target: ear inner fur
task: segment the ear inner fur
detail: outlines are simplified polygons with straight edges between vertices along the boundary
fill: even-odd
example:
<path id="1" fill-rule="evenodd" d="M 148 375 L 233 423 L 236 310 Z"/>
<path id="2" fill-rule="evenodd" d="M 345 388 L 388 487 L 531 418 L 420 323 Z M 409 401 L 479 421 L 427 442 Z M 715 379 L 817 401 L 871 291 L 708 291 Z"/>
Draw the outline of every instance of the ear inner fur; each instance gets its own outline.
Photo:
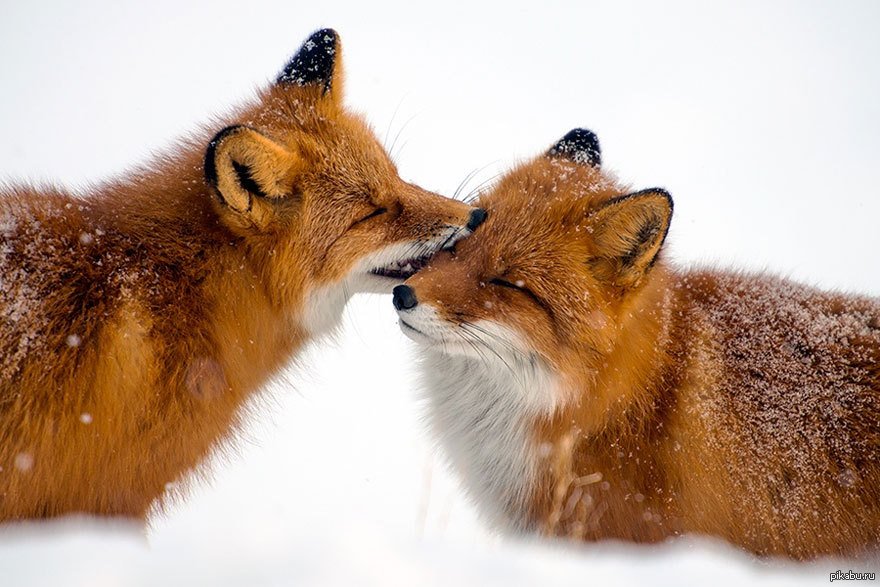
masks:
<path id="1" fill-rule="evenodd" d="M 618 286 L 629 287 L 636 285 L 652 266 L 662 246 L 669 228 L 673 208 L 671 196 L 664 190 L 657 188 L 633 193 L 610 201 L 590 217 L 594 227 L 593 235 L 597 248 L 597 257 L 590 262 L 599 279 L 616 282 Z"/>
<path id="2" fill-rule="evenodd" d="M 205 169 L 206 179 L 216 190 L 222 202 L 236 212 L 252 216 L 252 222 L 259 226 L 266 222 L 271 211 L 265 203 L 255 205 L 254 199 L 278 199 L 290 196 L 296 175 L 300 170 L 300 162 L 297 154 L 256 131 L 244 126 L 224 128 L 210 143 L 206 153 Z"/>
<path id="3" fill-rule="evenodd" d="M 268 196 L 257 183 L 253 178 L 253 173 L 249 166 L 233 161 L 233 167 L 242 188 L 251 193 L 260 197 L 268 197 Z"/>

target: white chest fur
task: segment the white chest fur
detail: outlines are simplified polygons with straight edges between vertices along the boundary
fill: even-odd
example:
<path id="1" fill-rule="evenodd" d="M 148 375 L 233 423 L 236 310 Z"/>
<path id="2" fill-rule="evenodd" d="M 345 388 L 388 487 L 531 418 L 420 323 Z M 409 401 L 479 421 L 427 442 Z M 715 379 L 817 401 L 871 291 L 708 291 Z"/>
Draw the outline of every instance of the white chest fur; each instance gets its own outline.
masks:
<path id="1" fill-rule="evenodd" d="M 538 475 L 539 455 L 533 436 L 533 425 L 536 417 L 543 413 L 552 413 L 558 396 L 556 378 L 537 362 L 485 360 L 463 356 L 451 356 L 423 347 L 422 381 L 428 402 L 429 418 L 433 431 L 481 512 L 492 524 L 508 530 L 527 531 L 526 509 Z"/>
<path id="2" fill-rule="evenodd" d="M 301 318 L 301 323 L 312 337 L 316 337 L 330 333 L 340 324 L 344 308 L 352 293 L 352 279 L 348 278 L 339 283 L 334 283 L 320 287 L 312 291 L 307 295 Z"/>

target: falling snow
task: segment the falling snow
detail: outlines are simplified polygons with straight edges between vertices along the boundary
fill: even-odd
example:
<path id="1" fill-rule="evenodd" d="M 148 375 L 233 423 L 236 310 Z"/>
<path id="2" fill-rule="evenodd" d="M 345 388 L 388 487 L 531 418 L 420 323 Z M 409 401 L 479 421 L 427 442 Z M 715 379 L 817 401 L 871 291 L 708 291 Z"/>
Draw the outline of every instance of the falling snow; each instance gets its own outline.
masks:
<path id="1" fill-rule="evenodd" d="M 34 462 L 33 456 L 31 454 L 22 452 L 16 455 L 14 461 L 14 465 L 17 470 L 22 472 L 26 472 L 31 470 L 33 466 Z"/>

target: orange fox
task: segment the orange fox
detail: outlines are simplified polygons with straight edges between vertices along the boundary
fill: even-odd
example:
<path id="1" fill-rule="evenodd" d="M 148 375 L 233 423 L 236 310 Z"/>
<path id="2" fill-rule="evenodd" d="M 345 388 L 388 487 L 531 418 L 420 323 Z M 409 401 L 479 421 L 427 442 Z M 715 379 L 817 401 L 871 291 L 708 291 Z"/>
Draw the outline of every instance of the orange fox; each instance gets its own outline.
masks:
<path id="1" fill-rule="evenodd" d="M 591 540 L 610 539 L 651 542 L 686 533 L 718 536 L 759 555 L 784 555 L 800 559 L 824 555 L 862 555 L 876 551 L 880 534 L 880 300 L 822 292 L 770 276 L 705 270 L 681 271 L 664 261 L 662 247 L 674 209 L 669 194 L 658 188 L 633 193 L 600 170 L 600 148 L 593 133 L 577 128 L 540 157 L 513 170 L 478 203 L 489 216 L 476 234 L 437 256 L 425 268 L 393 291 L 402 331 L 419 344 L 432 427 L 483 513 L 501 527 Z"/>
<path id="2" fill-rule="evenodd" d="M 303 342 L 334 327 L 349 296 L 358 291 L 389 292 L 432 254 L 470 233 L 483 218 L 483 212 L 405 183 L 365 122 L 341 105 L 340 42 L 330 29 L 314 33 L 257 102 L 234 113 L 212 140 L 198 139 L 136 171 L 81 197 L 57 189 L 7 188 L 0 200 L 0 520 L 55 516 L 75 512 L 143 518 L 168 484 L 187 474 L 241 422 L 241 405 L 285 365 Z"/>

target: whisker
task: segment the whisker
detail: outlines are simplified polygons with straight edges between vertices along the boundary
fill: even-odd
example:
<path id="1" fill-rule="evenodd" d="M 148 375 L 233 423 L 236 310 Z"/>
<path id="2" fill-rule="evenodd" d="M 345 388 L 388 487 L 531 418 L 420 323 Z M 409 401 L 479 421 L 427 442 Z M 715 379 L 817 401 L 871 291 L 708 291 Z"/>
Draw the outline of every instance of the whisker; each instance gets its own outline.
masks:
<path id="1" fill-rule="evenodd" d="M 525 359 L 525 354 L 510 342 L 497 334 L 489 331 L 473 322 L 466 322 L 467 327 L 477 331 L 493 339 L 506 348 L 511 354 L 524 357 Z"/>
<path id="2" fill-rule="evenodd" d="M 388 148 L 389 156 L 393 159 L 394 157 L 394 149 L 397 142 L 403 132 L 410 123 L 417 117 L 419 113 L 418 113 L 411 116 L 401 127 L 398 131 L 389 149 Z"/>
<path id="3" fill-rule="evenodd" d="M 481 195 L 481 190 L 489 184 L 498 178 L 502 175 L 500 172 L 485 180 L 479 184 L 472 190 L 468 194 L 463 201 L 466 203 L 470 203 Z"/>
<path id="4" fill-rule="evenodd" d="M 466 343 L 481 359 L 484 364 L 488 366 L 489 364 L 488 357 L 482 352 L 477 343 L 472 340 L 466 338 L 462 338 L 462 341 Z"/>
<path id="5" fill-rule="evenodd" d="M 405 98 L 404 96 L 398 103 L 393 113 L 384 137 L 382 146 L 385 151 L 388 152 L 387 144 L 387 140 L 390 135 L 392 126 L 398 112 Z"/>
<path id="6" fill-rule="evenodd" d="M 510 371 L 514 378 L 521 388 L 525 388 L 524 382 L 520 379 L 519 374 L 499 352 L 469 329 L 469 327 L 474 325 L 471 323 L 462 323 L 460 332 L 466 335 L 474 341 L 478 343 L 497 357 L 500 362 Z M 517 358 L 517 354 L 522 354 L 517 352 L 514 356 L 514 360 Z"/>
<path id="7" fill-rule="evenodd" d="M 409 141 L 409 139 L 406 139 L 401 145 L 401 147 L 396 151 L 398 152 L 392 152 L 391 156 L 392 160 L 393 160 L 402 153 Z"/>
<path id="8" fill-rule="evenodd" d="M 485 166 L 482 168 L 475 168 L 467 174 L 458 186 L 455 191 L 452 197 L 453 199 L 457 199 L 463 189 L 466 185 L 474 176 L 485 168 Z"/>

